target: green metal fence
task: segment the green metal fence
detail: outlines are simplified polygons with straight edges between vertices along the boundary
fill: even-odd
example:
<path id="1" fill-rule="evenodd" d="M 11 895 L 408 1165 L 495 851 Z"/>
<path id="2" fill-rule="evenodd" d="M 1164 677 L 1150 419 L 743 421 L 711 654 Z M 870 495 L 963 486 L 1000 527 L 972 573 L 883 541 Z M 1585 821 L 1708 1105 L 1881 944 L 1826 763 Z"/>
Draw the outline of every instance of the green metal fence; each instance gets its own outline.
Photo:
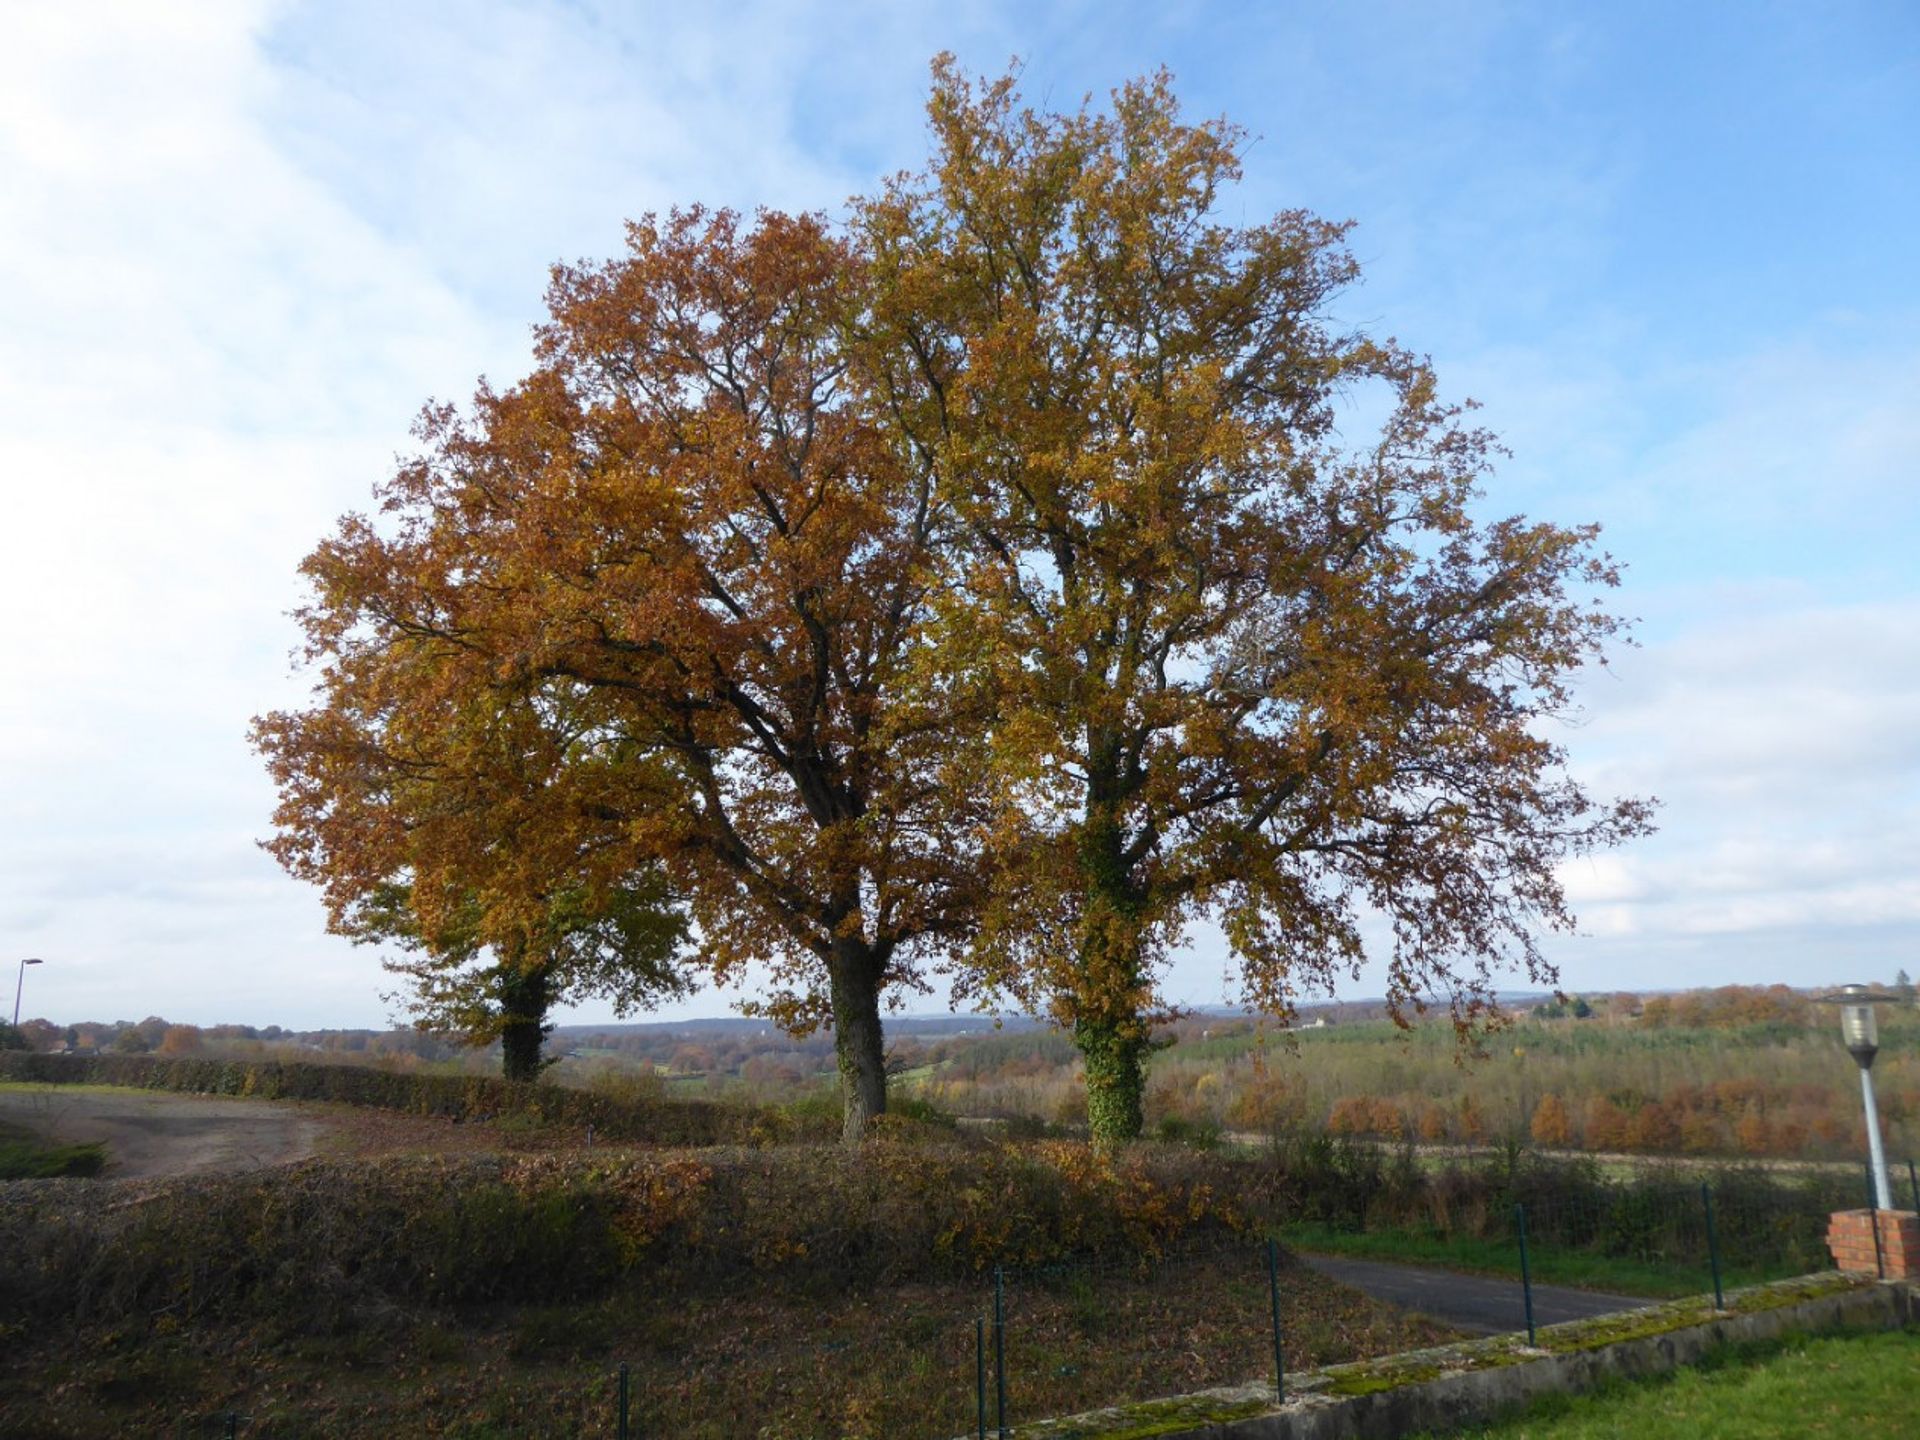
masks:
<path id="1" fill-rule="evenodd" d="M 885 1323 L 861 1333 L 840 1324 L 847 1296 L 821 1297 L 818 1324 L 794 1326 L 791 1302 L 758 1319 L 750 1295 L 726 1318 L 732 1343 L 722 1358 L 619 1349 L 578 1434 L 654 1440 L 774 1433 L 792 1437 L 891 1436 L 930 1440 L 1014 1435 L 1022 1423 L 1223 1385 L 1258 1385 L 1268 1400 L 1286 1395 L 1286 1373 L 1316 1366 L 1359 1339 L 1379 1347 L 1417 1337 L 1417 1323 L 1365 1307 L 1325 1310 L 1332 1287 L 1289 1253 L 1284 1226 L 1280 1234 L 1232 1234 L 1160 1252 L 1029 1266 L 1009 1264 L 978 1276 L 971 1287 L 903 1287 L 871 1297 Z M 1734 1285 L 1826 1268 L 1826 1214 L 1863 1203 L 1861 1179 L 1813 1172 L 1782 1178 L 1741 1171 L 1705 1180 L 1677 1171 L 1614 1183 L 1571 1185 L 1551 1174 L 1519 1175 L 1498 1204 L 1436 1206 L 1427 1236 L 1475 1243 L 1474 1267 L 1485 1273 L 1495 1256 L 1495 1282 L 1512 1284 L 1511 1327 L 1534 1338 L 1539 1285 L 1581 1256 L 1633 1268 L 1671 1291 L 1713 1295 L 1717 1307 Z M 208 1417 L 194 1435 L 271 1434 L 238 1411 Z M 1358 1312 L 1376 1329 L 1367 1338 L 1335 1333 Z M 1408 1233 L 1403 1210 L 1376 1224 L 1391 1235 Z M 1920 1205 L 1920 1173 L 1903 1174 Z M 1363 1208 L 1351 1228 L 1365 1234 L 1371 1222 Z"/>

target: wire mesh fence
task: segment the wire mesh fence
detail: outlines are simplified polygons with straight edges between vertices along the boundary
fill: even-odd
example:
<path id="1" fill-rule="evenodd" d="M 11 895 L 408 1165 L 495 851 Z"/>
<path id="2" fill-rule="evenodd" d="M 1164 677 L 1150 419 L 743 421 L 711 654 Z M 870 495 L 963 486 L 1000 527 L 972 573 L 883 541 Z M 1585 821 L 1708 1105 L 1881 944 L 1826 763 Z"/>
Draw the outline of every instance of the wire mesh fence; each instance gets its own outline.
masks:
<path id="1" fill-rule="evenodd" d="M 1595 1167 L 1522 1164 L 1502 1173 L 1402 1175 L 1385 1168 L 1369 1194 L 1347 1208 L 1323 1207 L 1302 1239 L 1343 1252 L 1518 1274 L 1516 1206 L 1526 1208 L 1535 1279 L 1596 1289 L 1670 1296 L 1709 1288 L 1712 1252 L 1720 1256 L 1725 1284 L 1745 1284 L 1803 1273 L 1826 1266 L 1825 1232 L 1831 1212 L 1870 1203 L 1861 1172 L 1730 1167 L 1707 1176 L 1677 1166 L 1608 1178 Z"/>
<path id="2" fill-rule="evenodd" d="M 1265 1242 L 1238 1235 L 1155 1254 L 1028 1266 L 1005 1266 L 957 1285 L 886 1294 L 862 1306 L 822 1296 L 807 1330 L 794 1329 L 792 1303 L 767 1312 L 764 1325 L 736 1315 L 730 1346 L 697 1356 L 665 1349 L 626 1362 L 624 1422 L 609 1433 L 633 1437 L 715 1437 L 764 1432 L 796 1437 L 996 1435 L 1019 1422 L 1256 1378 L 1271 1371 L 1281 1251 L 1270 1266 Z M 1315 1297 L 1296 1280 L 1288 1298 L 1302 1311 L 1302 1329 L 1327 1349 L 1334 1343 L 1304 1319 Z M 1384 1332 L 1374 1337 L 1384 1347 L 1398 1338 Z"/>
<path id="3" fill-rule="evenodd" d="M 1131 1254 L 1022 1265 L 880 1290 L 763 1286 L 716 1296 L 659 1294 L 642 1324 L 615 1337 L 605 1369 L 571 1407 L 564 1434 L 713 1440 L 747 1434 L 951 1440 L 1012 1434 L 1033 1421 L 1220 1386 L 1257 1384 L 1266 1395 L 1285 1394 L 1287 1373 L 1438 1342 L 1453 1334 L 1441 1324 L 1359 1300 L 1306 1267 L 1290 1249 L 1300 1235 L 1283 1224 L 1276 1233 L 1214 1232 L 1198 1241 Z M 1821 1171 L 1641 1174 L 1609 1182 L 1545 1171 L 1516 1173 L 1467 1204 L 1436 1186 L 1417 1225 L 1400 1205 L 1361 1210 L 1356 1235 L 1372 1223 L 1388 1246 L 1411 1234 L 1460 1247 L 1456 1263 L 1512 1286 L 1511 1326 L 1532 1336 L 1538 1287 L 1571 1284 L 1633 1296 L 1714 1295 L 1716 1304 L 1735 1286 L 1827 1268 L 1825 1229 L 1831 1211 L 1869 1204 L 1869 1176 Z M 271 1434 L 238 1411 L 208 1417 L 193 1435 Z M 1897 1176 L 1920 1202 L 1920 1174 L 1903 1162 Z M 1443 1248 L 1406 1257 L 1449 1263 Z"/>
<path id="4" fill-rule="evenodd" d="M 1860 1187 L 1842 1175 L 1824 1173 L 1784 1180 L 1737 1173 L 1706 1182 L 1678 1174 L 1572 1193 L 1523 1195 L 1514 1202 L 1525 1207 L 1535 1245 L 1570 1256 L 1603 1259 L 1628 1287 L 1664 1291 L 1696 1279 L 1704 1292 L 1716 1266 L 1725 1285 L 1753 1283 L 1821 1269 L 1828 1263 L 1824 1237 L 1831 1212 L 1862 1203 Z"/>
<path id="5" fill-rule="evenodd" d="M 1259 1378 L 1272 1370 L 1274 1316 L 1265 1246 L 1244 1236 L 1221 1243 L 1192 1246 L 1151 1259 L 1090 1262 L 1002 1270 L 995 1278 L 987 1328 L 998 1331 L 991 1400 L 997 1422 L 1003 1392 L 1009 1421 L 1065 1414 Z"/>
<path id="6" fill-rule="evenodd" d="M 1377 1309 L 1342 1311 L 1323 1302 L 1335 1289 L 1301 1264 L 1276 1237 L 1235 1235 L 1158 1254 L 1002 1268 L 978 1280 L 970 1314 L 904 1313 L 885 1341 L 866 1344 L 856 1356 L 834 1351 L 832 1339 L 812 1338 L 818 1366 L 842 1372 L 806 1400 L 772 1352 L 763 1349 L 759 1424 L 791 1436 L 999 1437 L 1033 1420 L 1253 1381 L 1284 1395 L 1287 1372 L 1433 1342 L 1446 1332 Z M 1514 1330 L 1532 1332 L 1534 1288 L 1568 1279 L 1653 1299 L 1683 1292 L 1721 1297 L 1734 1286 L 1826 1268 L 1824 1228 L 1829 1210 L 1854 1199 L 1845 1180 L 1821 1175 L 1778 1184 L 1739 1173 L 1716 1182 L 1675 1177 L 1579 1189 L 1542 1186 L 1527 1198 L 1477 1217 L 1474 1237 L 1506 1253 Z M 698 1378 L 664 1358 L 658 1370 L 631 1372 L 632 1400 L 622 1438 L 739 1433 L 740 1413 L 716 1421 Z"/>

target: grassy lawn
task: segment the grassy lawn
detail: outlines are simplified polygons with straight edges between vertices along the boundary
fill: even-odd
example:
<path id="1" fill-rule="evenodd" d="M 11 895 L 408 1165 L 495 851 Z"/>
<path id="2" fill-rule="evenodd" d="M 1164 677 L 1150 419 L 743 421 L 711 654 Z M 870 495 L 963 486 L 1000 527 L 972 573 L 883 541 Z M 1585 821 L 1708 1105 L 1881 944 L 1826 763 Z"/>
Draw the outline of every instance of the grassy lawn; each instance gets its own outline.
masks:
<path id="1" fill-rule="evenodd" d="M 1708 1440 L 1718 1436 L 1745 1440 L 1798 1440 L 1802 1437 L 1844 1437 L 1848 1440 L 1900 1440 L 1920 1434 L 1920 1330 L 1865 1335 L 1801 1338 L 1764 1347 L 1732 1347 L 1708 1363 L 1650 1381 L 1612 1383 L 1580 1397 L 1558 1397 L 1494 1426 L 1453 1433 L 1499 1440 L 1605 1440 L 1624 1435 L 1639 1440 Z"/>
<path id="2" fill-rule="evenodd" d="M 1518 1282 L 1520 1267 L 1517 1245 L 1510 1241 L 1395 1230 L 1347 1231 L 1316 1223 L 1301 1223 L 1284 1228 L 1280 1235 L 1285 1244 L 1300 1251 L 1433 1266 L 1465 1272 L 1510 1277 Z M 1536 1283 L 1563 1285 L 1646 1297 L 1675 1298 L 1710 1292 L 1713 1282 L 1704 1256 L 1697 1270 L 1678 1270 L 1673 1265 L 1534 1244 L 1529 1251 L 1530 1274 Z M 1722 1281 L 1726 1288 L 1787 1277 L 1793 1271 L 1764 1271 L 1725 1265 Z"/>

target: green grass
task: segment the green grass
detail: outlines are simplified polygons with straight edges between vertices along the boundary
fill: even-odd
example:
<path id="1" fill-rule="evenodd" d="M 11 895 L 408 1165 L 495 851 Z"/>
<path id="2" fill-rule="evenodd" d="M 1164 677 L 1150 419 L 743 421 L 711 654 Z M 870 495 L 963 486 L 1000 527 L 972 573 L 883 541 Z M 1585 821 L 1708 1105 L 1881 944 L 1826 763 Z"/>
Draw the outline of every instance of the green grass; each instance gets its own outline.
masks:
<path id="1" fill-rule="evenodd" d="M 0 1124 L 0 1180 L 53 1178 L 97 1175 L 106 1165 L 105 1145 L 99 1143 L 62 1145 L 48 1143 L 15 1126 Z"/>
<path id="2" fill-rule="evenodd" d="M 1402 1230 L 1346 1231 L 1311 1221 L 1283 1227 L 1279 1238 L 1291 1248 L 1305 1252 L 1432 1266 L 1466 1272 L 1520 1278 L 1520 1262 L 1514 1242 Z M 1529 1248 L 1530 1277 L 1536 1282 L 1660 1298 L 1676 1298 L 1709 1292 L 1713 1282 L 1704 1256 L 1697 1271 L 1676 1271 L 1673 1265 L 1535 1245 Z M 1787 1274 L 1728 1266 L 1721 1275 L 1725 1289 L 1783 1277 Z"/>
<path id="3" fill-rule="evenodd" d="M 1627 1434 L 1638 1440 L 1710 1440 L 1714 1436 L 1749 1440 L 1800 1440 L 1804 1437 L 1845 1437 L 1849 1440 L 1904 1440 L 1920 1433 L 1920 1331 L 1908 1330 L 1860 1336 L 1803 1337 L 1764 1345 L 1730 1347 L 1700 1364 L 1651 1381 L 1612 1381 L 1582 1396 L 1555 1396 L 1506 1421 L 1457 1433 L 1494 1440 L 1607 1440 Z"/>

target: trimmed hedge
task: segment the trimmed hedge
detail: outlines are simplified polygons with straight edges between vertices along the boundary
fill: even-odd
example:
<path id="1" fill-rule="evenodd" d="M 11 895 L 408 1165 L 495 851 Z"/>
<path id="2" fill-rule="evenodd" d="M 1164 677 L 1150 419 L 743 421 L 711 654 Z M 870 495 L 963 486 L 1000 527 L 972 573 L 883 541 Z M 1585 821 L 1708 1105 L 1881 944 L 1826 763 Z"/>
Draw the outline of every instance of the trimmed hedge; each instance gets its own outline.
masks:
<path id="1" fill-rule="evenodd" d="M 0 1183 L 0 1322 L 257 1316 L 297 1329 L 332 1328 L 391 1304 L 439 1306 L 583 1300 L 622 1284 L 644 1284 L 664 1302 L 691 1291 L 730 1295 L 755 1278 L 805 1286 L 872 1287 L 1092 1256 L 1136 1260 L 1245 1229 L 1242 1215 L 1215 1200 L 1226 1169 L 1217 1161 L 1176 1151 L 1146 1151 L 1112 1162 L 1077 1146 L 999 1147 L 891 1139 L 850 1151 L 831 1146 L 530 1156 L 318 1161 L 236 1174 L 82 1186 L 52 1182 Z"/>
<path id="2" fill-rule="evenodd" d="M 674 1146 L 707 1146 L 792 1138 L 793 1121 L 774 1112 L 693 1099 L 617 1100 L 588 1091 L 544 1083 L 512 1083 L 499 1078 L 432 1075 L 387 1071 L 363 1066 L 125 1055 L 79 1056 L 0 1051 L 0 1081 L 106 1085 L 188 1093 L 336 1102 L 467 1122 L 513 1116 L 582 1129 L 590 1125 L 604 1138 Z"/>

